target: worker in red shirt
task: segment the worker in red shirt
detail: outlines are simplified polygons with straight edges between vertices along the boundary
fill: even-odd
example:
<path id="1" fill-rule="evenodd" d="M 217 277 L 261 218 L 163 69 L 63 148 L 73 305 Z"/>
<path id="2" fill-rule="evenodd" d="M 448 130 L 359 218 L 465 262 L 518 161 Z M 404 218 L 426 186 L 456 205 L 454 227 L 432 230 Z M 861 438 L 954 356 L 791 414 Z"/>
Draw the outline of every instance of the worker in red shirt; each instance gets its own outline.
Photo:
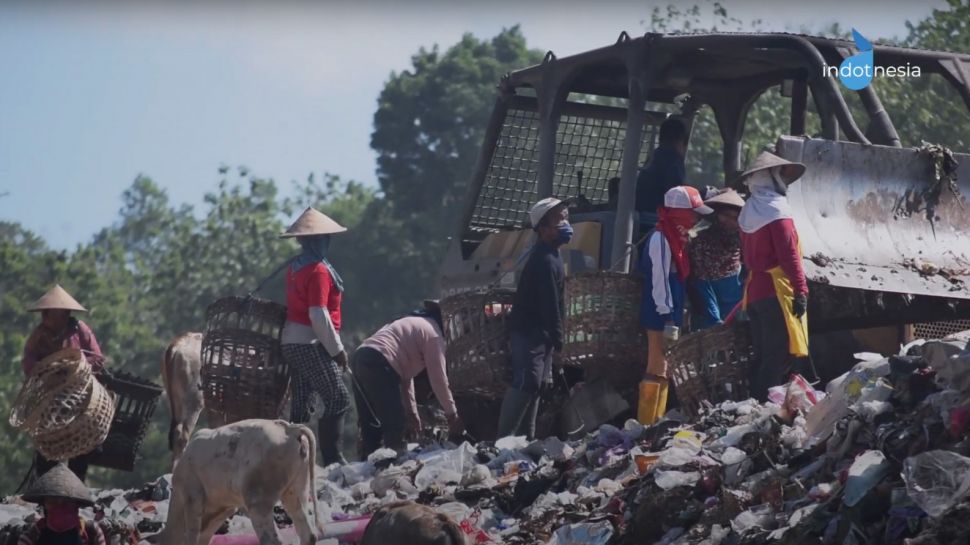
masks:
<path id="1" fill-rule="evenodd" d="M 788 186 L 804 175 L 805 165 L 788 161 L 770 152 L 762 152 L 739 180 L 748 187 L 750 194 L 739 215 L 743 260 L 749 273 L 745 288 L 743 307 L 750 318 L 755 359 L 750 368 L 751 395 L 765 401 L 769 387 L 785 383 L 793 371 L 813 380 L 814 376 L 808 356 L 807 302 L 808 290 L 799 241 L 787 195 Z"/>
<path id="2" fill-rule="evenodd" d="M 308 208 L 281 237 L 295 237 L 302 248 L 302 253 L 291 261 L 286 273 L 287 320 L 281 335 L 282 353 L 291 371 L 291 421 L 295 423 L 307 423 L 313 410 L 313 394 L 317 394 L 323 406 L 319 420 L 317 440 L 321 446 L 324 464 L 346 463 L 339 448 L 344 416 L 350 408 L 350 394 L 342 378 L 342 370 L 347 368 L 347 357 L 339 333 L 341 325 L 341 303 L 344 289 L 341 277 L 327 258 L 331 235 L 347 230 L 324 214 L 312 208 Z"/>

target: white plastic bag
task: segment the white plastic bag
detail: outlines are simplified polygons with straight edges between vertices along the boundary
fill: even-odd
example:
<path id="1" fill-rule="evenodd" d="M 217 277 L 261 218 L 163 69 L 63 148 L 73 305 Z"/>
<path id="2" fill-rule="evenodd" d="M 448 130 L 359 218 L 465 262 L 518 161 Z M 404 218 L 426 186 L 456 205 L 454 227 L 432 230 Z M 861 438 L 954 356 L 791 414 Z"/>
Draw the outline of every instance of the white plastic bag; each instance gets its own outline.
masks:
<path id="1" fill-rule="evenodd" d="M 903 478 L 906 484 L 908 494 L 919 507 L 932 517 L 938 517 L 970 493 L 970 459 L 949 451 L 936 450 L 925 452 L 905 460 L 903 466 Z"/>

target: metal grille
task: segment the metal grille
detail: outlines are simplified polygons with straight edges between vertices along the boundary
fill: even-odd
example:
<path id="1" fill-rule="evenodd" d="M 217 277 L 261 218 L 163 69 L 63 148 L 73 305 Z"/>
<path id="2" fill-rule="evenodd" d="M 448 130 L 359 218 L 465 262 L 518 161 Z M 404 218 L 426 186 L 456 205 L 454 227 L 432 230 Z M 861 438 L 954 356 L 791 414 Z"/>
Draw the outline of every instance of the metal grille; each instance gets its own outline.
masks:
<path id="1" fill-rule="evenodd" d="M 941 339 L 958 332 L 970 330 L 970 319 L 950 321 L 914 324 L 913 329 L 914 337 L 924 339 Z"/>
<path id="2" fill-rule="evenodd" d="M 520 224 L 530 204 L 536 200 L 537 189 L 539 114 L 535 111 L 509 108 L 495 146 L 494 152 L 482 186 L 469 228 L 473 231 L 491 231 L 505 227 L 513 227 Z"/>
<path id="3" fill-rule="evenodd" d="M 608 202 L 608 184 L 610 179 L 620 175 L 625 139 L 625 122 L 576 116 L 562 116 L 558 130 L 554 177 L 554 194 L 558 196 L 584 196 L 594 205 Z M 654 147 L 656 126 L 648 124 L 643 129 L 638 164 L 643 164 L 648 158 Z M 578 174 L 582 171 L 582 186 L 580 187 Z"/>
<path id="4" fill-rule="evenodd" d="M 508 109 L 465 236 L 467 242 L 477 242 L 485 233 L 523 226 L 527 211 L 537 198 L 539 139 L 539 116 L 534 106 L 521 101 Z M 553 184 L 554 195 L 562 197 L 583 195 L 594 204 L 607 203 L 609 179 L 620 175 L 625 135 L 625 122 L 614 118 L 587 116 L 570 112 L 561 116 L 557 132 Z M 643 131 L 639 160 L 642 165 L 648 158 L 654 147 L 657 129 L 657 116 L 649 116 Z M 579 187 L 577 171 L 583 171 L 583 187 Z M 584 106 L 577 106 L 576 111 L 592 111 Z M 614 109 L 622 114 L 623 110 Z"/>

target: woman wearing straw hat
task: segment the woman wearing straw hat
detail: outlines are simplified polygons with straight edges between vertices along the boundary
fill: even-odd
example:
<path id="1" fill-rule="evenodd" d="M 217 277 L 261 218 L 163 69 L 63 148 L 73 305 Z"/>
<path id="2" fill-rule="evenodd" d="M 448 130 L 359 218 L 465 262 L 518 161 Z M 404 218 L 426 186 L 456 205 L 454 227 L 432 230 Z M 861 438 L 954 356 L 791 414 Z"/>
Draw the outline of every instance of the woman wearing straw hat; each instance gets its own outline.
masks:
<path id="1" fill-rule="evenodd" d="M 93 368 L 95 372 L 103 372 L 104 358 L 95 335 L 86 323 L 72 316 L 71 312 L 88 312 L 85 308 L 64 289 L 60 285 L 56 285 L 29 307 L 29 311 L 41 313 L 41 322 L 31 334 L 25 344 L 22 361 L 22 367 L 25 375 L 29 376 L 37 363 L 47 357 L 65 348 L 75 348 L 81 350 L 86 360 Z M 86 455 L 69 460 L 69 467 L 81 481 L 85 479 L 88 466 Z M 37 453 L 34 461 L 36 473 L 41 474 L 53 467 L 56 462 L 47 459 Z"/>
<path id="2" fill-rule="evenodd" d="M 664 353 L 665 341 L 675 340 L 683 319 L 685 284 L 690 272 L 690 264 L 687 251 L 690 230 L 695 226 L 699 215 L 711 214 L 713 210 L 704 204 L 697 189 L 689 186 L 675 186 L 664 194 L 664 205 L 658 209 L 659 220 L 654 231 L 650 235 L 641 255 L 640 267 L 644 280 L 640 312 L 640 324 L 646 331 L 648 339 L 648 354 L 647 369 L 639 388 L 638 420 L 645 425 L 652 425 L 665 414 L 668 395 L 667 363 Z"/>
<path id="3" fill-rule="evenodd" d="M 425 300 L 424 308 L 387 324 L 364 341 L 353 354 L 351 365 L 359 386 L 354 391 L 359 421 L 363 459 L 382 446 L 400 451 L 405 449 L 405 431 L 412 439 L 422 430 L 415 397 L 414 377 L 426 371 L 433 391 L 447 418 L 451 437 L 459 437 L 464 429 L 448 382 L 441 310 L 437 300 Z"/>
<path id="4" fill-rule="evenodd" d="M 45 514 L 19 536 L 18 545 L 106 545 L 105 536 L 96 523 L 82 519 L 79 512 L 81 507 L 90 507 L 94 505 L 90 492 L 86 486 L 63 464 L 56 464 L 37 479 L 22 497 L 24 501 L 40 504 Z"/>
<path id="5" fill-rule="evenodd" d="M 693 329 L 702 329 L 721 323 L 742 299 L 741 256 L 738 217 L 744 203 L 743 198 L 733 189 L 709 192 L 704 204 L 714 210 L 713 223 L 694 238 L 688 247 L 692 273 L 690 281 L 694 311 Z"/>
<path id="6" fill-rule="evenodd" d="M 761 400 L 766 399 L 769 388 L 785 382 L 792 371 L 801 373 L 811 380 L 815 377 L 808 358 L 807 298 L 808 288 L 803 268 L 799 241 L 787 195 L 788 187 L 805 173 L 805 165 L 786 160 L 770 152 L 763 152 L 739 178 L 751 192 L 739 216 L 744 264 L 749 272 L 745 287 L 743 307 L 750 318 L 755 359 L 751 367 L 751 395 Z"/>
<path id="7" fill-rule="evenodd" d="M 295 237 L 302 248 L 302 253 L 292 260 L 286 271 L 287 320 L 281 335 L 283 357 L 290 367 L 292 379 L 291 421 L 295 423 L 307 423 L 313 410 L 313 394 L 318 394 L 324 408 L 318 423 L 318 439 L 325 464 L 346 463 L 339 448 L 343 419 L 350 406 L 350 396 L 342 378 L 341 370 L 347 367 L 347 357 L 339 335 L 341 324 L 341 304 L 344 290 L 342 279 L 328 259 L 330 241 L 333 234 L 345 232 L 345 228 L 324 214 L 308 207 L 281 237 Z"/>

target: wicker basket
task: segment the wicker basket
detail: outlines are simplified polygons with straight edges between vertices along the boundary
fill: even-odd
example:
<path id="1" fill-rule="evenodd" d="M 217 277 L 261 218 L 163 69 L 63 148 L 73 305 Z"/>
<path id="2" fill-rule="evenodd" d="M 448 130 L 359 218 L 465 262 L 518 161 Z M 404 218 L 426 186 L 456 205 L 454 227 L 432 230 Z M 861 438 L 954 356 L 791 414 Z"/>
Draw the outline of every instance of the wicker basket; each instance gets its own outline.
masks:
<path id="1" fill-rule="evenodd" d="M 48 356 L 35 365 L 31 374 L 24 383 L 14 404 L 9 421 L 12 426 L 31 434 L 43 433 L 64 427 L 86 407 L 85 389 L 92 376 L 92 370 L 82 352 L 76 349 L 64 349 Z M 58 397 L 60 402 L 53 402 Z"/>
<path id="2" fill-rule="evenodd" d="M 10 416 L 10 424 L 30 435 L 40 453 L 48 459 L 62 461 L 90 452 L 103 442 L 107 435 L 115 410 L 112 396 L 102 385 L 93 378 L 90 365 L 78 349 L 65 349 L 49 356 L 37 364 L 21 389 Z"/>
<path id="3" fill-rule="evenodd" d="M 86 406 L 82 412 L 62 428 L 52 430 L 32 436 L 38 451 L 48 460 L 63 461 L 94 451 L 104 441 L 108 434 L 115 410 L 113 396 L 96 380 L 92 378 L 85 389 Z"/>
<path id="4" fill-rule="evenodd" d="M 493 290 L 461 293 L 442 300 L 441 305 L 445 328 L 449 382 L 454 394 L 463 394 L 494 399 L 502 396 L 507 388 L 510 372 L 507 321 L 512 305 L 514 290 L 497 289 Z"/>
<path id="5" fill-rule="evenodd" d="M 749 323 L 736 320 L 730 325 L 719 325 L 687 335 L 673 345 L 667 356 L 670 376 L 675 386 L 678 399 L 685 413 L 692 417 L 698 416 L 703 400 L 715 404 L 730 400 L 742 400 L 749 397 L 748 368 L 753 357 Z"/>
<path id="6" fill-rule="evenodd" d="M 275 419 L 279 417 L 289 383 L 289 369 L 281 354 L 280 337 L 286 318 L 286 307 L 275 302 L 249 297 L 226 297 L 208 306 L 206 326 L 202 344 L 202 377 L 205 405 L 207 409 L 220 413 L 229 423 L 251 418 Z"/>
<path id="7" fill-rule="evenodd" d="M 133 471 L 137 454 L 149 426 L 162 390 L 159 386 L 153 383 L 125 373 L 118 373 L 104 378 L 105 387 L 115 395 L 115 414 L 108 434 L 102 445 L 89 456 L 88 462 L 93 465 L 126 471 Z"/>
<path id="8" fill-rule="evenodd" d="M 561 360 L 563 365 L 583 368 L 588 379 L 604 375 L 619 384 L 635 384 L 642 373 L 645 365 L 647 349 L 646 337 L 639 325 L 639 309 L 643 282 L 636 276 L 608 271 L 576 273 L 566 278 L 565 297 L 566 314 L 565 337 Z"/>

